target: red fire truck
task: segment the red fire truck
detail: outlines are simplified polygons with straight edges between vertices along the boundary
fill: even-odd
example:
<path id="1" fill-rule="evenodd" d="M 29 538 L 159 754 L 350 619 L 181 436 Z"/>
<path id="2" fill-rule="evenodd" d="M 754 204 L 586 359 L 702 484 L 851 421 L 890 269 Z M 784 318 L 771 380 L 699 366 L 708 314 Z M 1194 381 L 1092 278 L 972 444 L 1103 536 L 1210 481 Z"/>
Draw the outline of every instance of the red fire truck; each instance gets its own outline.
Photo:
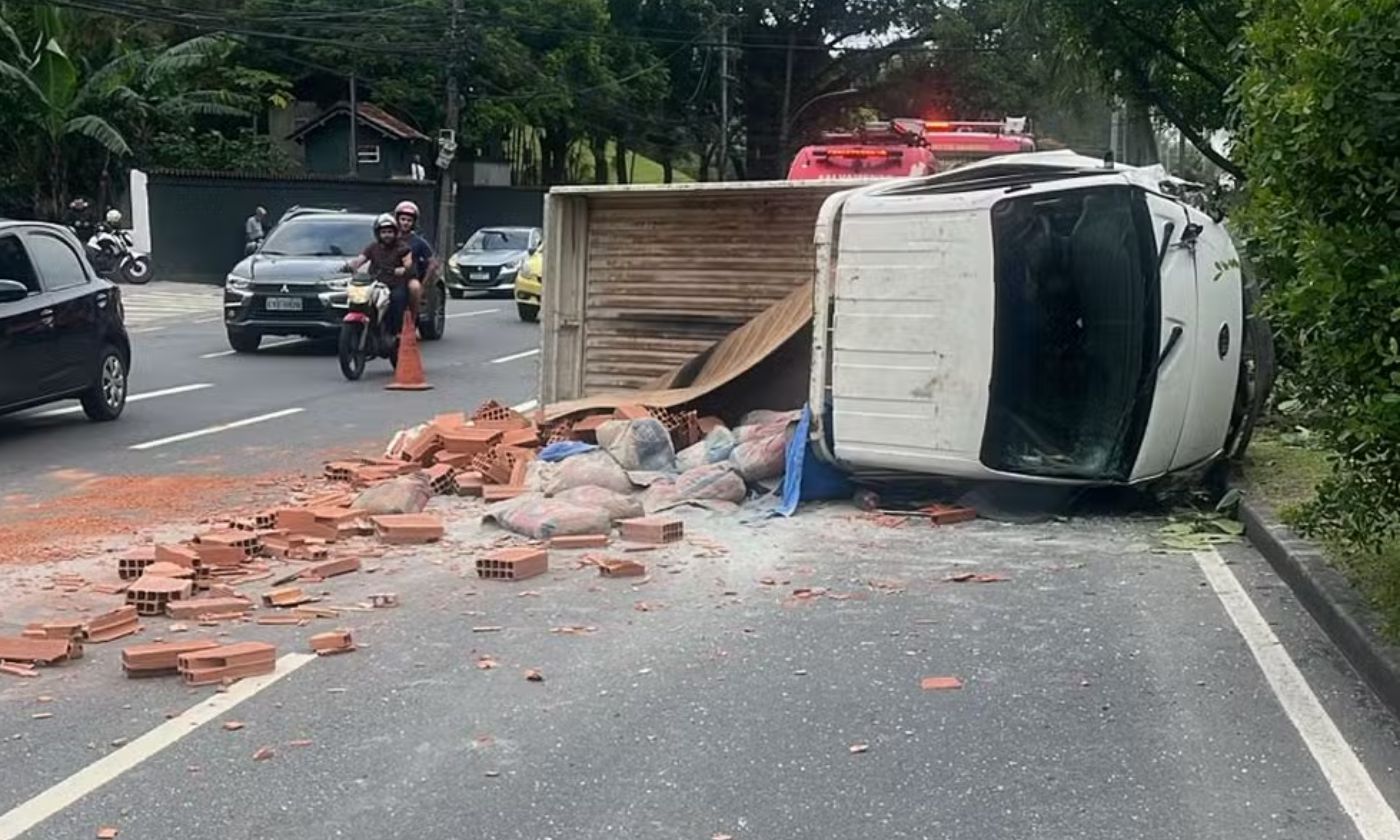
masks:
<path id="1" fill-rule="evenodd" d="M 848 178 L 899 177 L 931 174 L 935 171 L 934 158 L 924 137 L 924 121 L 915 119 L 897 119 L 869 123 L 854 132 L 831 132 L 824 134 L 822 144 L 804 147 L 796 156 L 789 170 L 788 180 L 810 180 Z"/>
<path id="2" fill-rule="evenodd" d="M 788 181 L 842 178 L 900 177 L 930 174 L 973 161 L 1000 155 L 1035 151 L 1034 138 L 1026 132 L 1026 118 L 1011 118 L 1001 122 L 954 121 L 930 121 L 906 119 L 872 122 L 853 132 L 826 132 L 821 144 L 804 147 L 795 158 L 789 170 Z"/>

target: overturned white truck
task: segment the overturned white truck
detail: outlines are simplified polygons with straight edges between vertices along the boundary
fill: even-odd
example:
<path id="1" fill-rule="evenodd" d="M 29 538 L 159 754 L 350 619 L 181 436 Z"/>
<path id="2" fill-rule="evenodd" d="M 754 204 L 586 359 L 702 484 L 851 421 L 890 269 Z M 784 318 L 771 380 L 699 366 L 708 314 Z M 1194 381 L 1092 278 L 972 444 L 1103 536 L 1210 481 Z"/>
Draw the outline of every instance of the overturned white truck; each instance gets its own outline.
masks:
<path id="1" fill-rule="evenodd" d="M 1252 312 L 1254 291 L 1224 225 L 1193 206 L 1188 186 L 1159 169 L 1115 166 L 1064 151 L 993 159 L 939 175 L 866 184 L 804 182 L 557 188 L 547 197 L 541 396 L 551 417 L 631 401 L 672 408 L 685 405 L 732 417 L 748 409 L 812 406 L 812 451 L 855 474 L 897 471 L 940 477 L 1062 484 L 1137 484 L 1203 468 L 1243 451 L 1272 381 L 1272 345 L 1268 326 Z"/>

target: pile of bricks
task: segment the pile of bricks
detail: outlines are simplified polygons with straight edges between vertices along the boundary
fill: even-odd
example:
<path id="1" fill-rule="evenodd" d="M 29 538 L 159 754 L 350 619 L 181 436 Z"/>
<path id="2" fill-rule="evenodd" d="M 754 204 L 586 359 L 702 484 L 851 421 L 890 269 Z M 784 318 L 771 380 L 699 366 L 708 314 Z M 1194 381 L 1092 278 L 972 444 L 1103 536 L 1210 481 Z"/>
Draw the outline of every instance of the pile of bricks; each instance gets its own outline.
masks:
<path id="1" fill-rule="evenodd" d="M 276 646 L 261 642 L 240 642 L 184 652 L 177 655 L 177 667 L 186 685 L 194 686 L 227 683 L 246 677 L 272 673 L 276 667 Z"/>

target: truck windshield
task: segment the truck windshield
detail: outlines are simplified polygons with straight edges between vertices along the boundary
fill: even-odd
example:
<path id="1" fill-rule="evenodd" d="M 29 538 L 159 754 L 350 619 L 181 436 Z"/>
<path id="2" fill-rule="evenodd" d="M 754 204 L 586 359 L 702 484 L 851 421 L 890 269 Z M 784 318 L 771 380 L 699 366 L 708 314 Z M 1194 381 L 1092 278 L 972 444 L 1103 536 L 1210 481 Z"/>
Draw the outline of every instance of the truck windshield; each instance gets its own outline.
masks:
<path id="1" fill-rule="evenodd" d="M 1000 201 L 992 210 L 996 295 L 993 367 L 989 408 L 981 455 L 984 465 L 1004 472 L 1112 481 L 1126 481 L 1134 463 L 1151 403 L 1159 330 L 1158 270 L 1150 219 L 1141 193 L 1128 187 L 1109 186 L 1023 196 Z"/>

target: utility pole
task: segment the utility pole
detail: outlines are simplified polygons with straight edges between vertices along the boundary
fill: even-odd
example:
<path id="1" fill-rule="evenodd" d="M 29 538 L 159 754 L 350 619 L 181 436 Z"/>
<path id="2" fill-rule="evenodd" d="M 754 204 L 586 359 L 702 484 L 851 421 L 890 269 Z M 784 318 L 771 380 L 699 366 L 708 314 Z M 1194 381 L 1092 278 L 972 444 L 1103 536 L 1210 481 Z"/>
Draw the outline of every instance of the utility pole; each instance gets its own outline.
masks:
<path id="1" fill-rule="evenodd" d="M 349 77 L 349 171 L 352 177 L 358 177 L 358 106 L 356 76 L 352 71 Z"/>
<path id="2" fill-rule="evenodd" d="M 462 11 L 462 0 L 453 0 L 449 30 L 449 54 L 447 66 L 446 97 L 446 127 L 439 135 L 439 154 L 437 160 L 439 171 L 439 200 L 437 224 L 436 249 L 442 259 L 453 250 L 455 226 L 455 182 L 452 172 L 452 161 L 455 154 L 456 142 L 455 134 L 460 122 L 460 104 L 457 78 L 460 34 L 458 30 L 459 17 Z"/>
<path id="3" fill-rule="evenodd" d="M 728 21 L 721 30 L 721 91 L 718 174 L 718 181 L 726 180 L 728 165 L 729 143 L 729 59 L 728 36 Z"/>

